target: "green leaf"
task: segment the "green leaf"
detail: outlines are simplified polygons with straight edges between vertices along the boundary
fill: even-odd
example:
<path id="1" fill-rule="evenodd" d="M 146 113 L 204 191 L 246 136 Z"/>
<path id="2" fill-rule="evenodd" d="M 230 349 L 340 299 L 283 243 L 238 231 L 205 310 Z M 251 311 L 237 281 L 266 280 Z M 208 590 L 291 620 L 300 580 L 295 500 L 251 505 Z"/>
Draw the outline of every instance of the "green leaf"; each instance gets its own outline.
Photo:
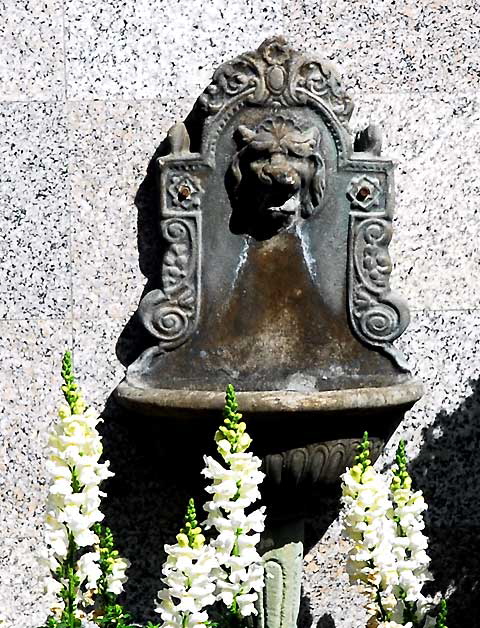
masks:
<path id="1" fill-rule="evenodd" d="M 447 602 L 445 598 L 442 598 L 439 607 L 439 612 L 436 621 L 435 628 L 447 628 L 446 622 L 448 613 Z"/>

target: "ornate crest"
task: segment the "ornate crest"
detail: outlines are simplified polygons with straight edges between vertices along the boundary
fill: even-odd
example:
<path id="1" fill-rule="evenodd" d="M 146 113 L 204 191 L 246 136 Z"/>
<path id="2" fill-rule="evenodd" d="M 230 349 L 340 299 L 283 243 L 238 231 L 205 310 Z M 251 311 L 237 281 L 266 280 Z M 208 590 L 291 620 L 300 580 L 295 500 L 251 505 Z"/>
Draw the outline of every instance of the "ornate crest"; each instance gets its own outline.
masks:
<path id="1" fill-rule="evenodd" d="M 215 73 L 212 82 L 198 100 L 208 115 L 216 114 L 233 99 L 246 99 L 249 103 L 259 105 L 280 105 L 289 106 L 320 103 L 332 111 L 340 122 L 346 123 L 352 114 L 353 104 L 336 71 L 329 62 L 293 51 L 282 36 L 266 40 L 256 51 L 243 54 L 232 61 L 223 64 Z"/>

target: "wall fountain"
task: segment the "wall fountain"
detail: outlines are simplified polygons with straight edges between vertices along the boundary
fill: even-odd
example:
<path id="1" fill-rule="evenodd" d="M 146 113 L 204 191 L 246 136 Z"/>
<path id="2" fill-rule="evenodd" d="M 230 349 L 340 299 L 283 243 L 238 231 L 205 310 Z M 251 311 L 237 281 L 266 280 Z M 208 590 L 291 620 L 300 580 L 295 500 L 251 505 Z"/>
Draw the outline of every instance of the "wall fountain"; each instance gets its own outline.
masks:
<path id="1" fill-rule="evenodd" d="M 151 344 L 130 367 L 114 394 L 132 421 L 143 421 L 153 439 L 164 440 L 170 431 L 188 429 L 192 447 L 199 448 L 211 438 L 219 420 L 227 383 L 233 383 L 255 445 L 255 453 L 263 457 L 267 479 L 264 498 L 270 512 L 263 547 L 267 579 L 257 625 L 290 628 L 296 625 L 300 598 L 302 559 L 302 522 L 310 507 L 350 464 L 363 431 L 368 430 L 377 455 L 406 412 L 422 395 L 422 386 L 412 379 L 404 359 L 393 344 L 409 323 L 407 304 L 390 290 L 391 263 L 387 247 L 391 239 L 394 198 L 392 162 L 381 157 L 381 131 L 373 124 L 353 138 L 347 125 L 354 105 L 334 69 L 324 60 L 293 51 L 279 36 L 221 66 L 185 121 L 170 128 L 165 149 L 158 158 L 159 228 L 164 246 L 161 268 L 161 285 L 143 296 L 137 316 L 150 335 Z"/>

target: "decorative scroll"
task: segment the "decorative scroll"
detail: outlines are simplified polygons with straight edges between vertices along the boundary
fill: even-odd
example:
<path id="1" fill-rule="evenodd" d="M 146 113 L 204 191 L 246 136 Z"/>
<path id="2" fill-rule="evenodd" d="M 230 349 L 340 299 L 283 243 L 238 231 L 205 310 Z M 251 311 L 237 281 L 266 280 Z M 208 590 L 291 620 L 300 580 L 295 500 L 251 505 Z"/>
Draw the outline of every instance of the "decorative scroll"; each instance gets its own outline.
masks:
<path id="1" fill-rule="evenodd" d="M 359 175 L 351 180 L 347 195 L 351 203 L 349 239 L 349 255 L 348 310 L 352 327 L 358 338 L 367 344 L 382 349 L 393 357 L 401 368 L 407 368 L 391 343 L 402 334 L 409 322 L 409 313 L 406 303 L 390 291 L 389 280 L 392 269 L 388 248 L 392 235 L 392 223 L 390 214 L 385 209 L 381 209 L 385 195 L 378 178 L 371 175 Z"/>
<path id="2" fill-rule="evenodd" d="M 324 101 L 328 108 L 332 110 L 340 121 L 344 122 L 348 121 L 353 111 L 353 104 L 342 83 L 339 76 L 330 64 L 324 61 L 305 59 L 292 78 L 292 91 L 296 94 L 296 98 L 301 102 L 305 102 L 312 96 Z"/>
<path id="3" fill-rule="evenodd" d="M 304 104 L 308 101 L 320 101 L 343 123 L 347 122 L 353 110 L 353 104 L 338 75 L 329 62 L 293 51 L 282 37 L 276 37 L 267 40 L 255 51 L 243 54 L 233 60 L 223 64 L 215 73 L 212 82 L 199 99 L 199 104 L 208 115 L 216 114 L 234 99 L 244 99 L 253 104 L 272 104 L 293 105 Z"/>
<path id="4" fill-rule="evenodd" d="M 142 300 L 139 307 L 139 316 L 146 329 L 159 340 L 158 347 L 162 350 L 172 350 L 184 343 L 194 330 L 198 321 L 200 298 L 200 265 L 201 261 L 200 240 L 200 202 L 203 190 L 198 178 L 188 173 L 178 172 L 168 170 L 163 185 L 161 232 L 163 239 L 167 246 L 162 262 L 161 276 L 162 288 L 149 292 Z"/>
<path id="5" fill-rule="evenodd" d="M 284 486 L 290 484 L 298 486 L 304 484 L 311 486 L 319 482 L 323 484 L 335 483 L 342 472 L 352 464 L 360 441 L 356 439 L 344 439 L 312 444 L 307 446 L 267 455 L 265 459 L 264 470 L 269 480 L 274 484 Z M 380 439 L 372 438 L 372 456 L 375 461 L 380 453 L 383 443 Z"/>

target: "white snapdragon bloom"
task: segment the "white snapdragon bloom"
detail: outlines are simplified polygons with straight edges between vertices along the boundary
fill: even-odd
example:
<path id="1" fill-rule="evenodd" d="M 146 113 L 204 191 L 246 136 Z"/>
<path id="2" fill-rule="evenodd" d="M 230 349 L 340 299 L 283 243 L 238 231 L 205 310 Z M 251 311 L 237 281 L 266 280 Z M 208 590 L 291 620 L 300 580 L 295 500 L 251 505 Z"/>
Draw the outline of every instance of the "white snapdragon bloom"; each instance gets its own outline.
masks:
<path id="1" fill-rule="evenodd" d="M 95 589 L 98 579 L 103 575 L 99 566 L 100 556 L 99 552 L 93 551 L 95 552 L 89 552 L 81 556 L 77 563 L 77 575 L 79 578 L 81 585 L 84 581 L 87 589 Z"/>
<path id="2" fill-rule="evenodd" d="M 256 613 L 255 604 L 264 585 L 264 573 L 261 558 L 256 549 L 260 539 L 260 533 L 264 530 L 265 506 L 251 511 L 251 507 L 260 497 L 259 485 L 265 476 L 260 470 L 261 460 L 250 452 L 246 451 L 251 442 L 237 409 L 237 405 L 233 389 L 230 385 L 227 389 L 225 424 L 220 427 L 215 437 L 218 450 L 223 459 L 224 465 L 209 456 L 204 457 L 205 467 L 202 473 L 212 483 L 205 488 L 211 499 L 203 506 L 208 515 L 204 527 L 217 531 L 210 543 L 219 561 L 219 567 L 216 571 L 216 596 L 231 610 L 242 617 L 246 617 Z"/>
<path id="3" fill-rule="evenodd" d="M 130 565 L 130 561 L 122 557 L 118 557 L 113 560 L 110 570 L 106 577 L 107 581 L 107 592 L 113 593 L 119 595 L 123 590 L 123 585 L 127 580 L 126 571 Z"/>
<path id="4" fill-rule="evenodd" d="M 83 401 L 79 396 L 73 413 L 70 407 L 62 407 L 59 412 L 59 420 L 53 425 L 49 439 L 47 470 L 50 477 L 50 484 L 46 516 L 45 535 L 51 558 L 57 561 L 59 565 L 67 556 L 70 539 L 79 548 L 91 546 L 98 542 L 98 537 L 91 529 L 93 525 L 104 518 L 99 509 L 103 494 L 99 487 L 103 480 L 113 475 L 108 469 L 108 463 L 98 462 L 102 452 L 101 439 L 96 427 L 100 419 L 93 410 L 85 408 Z M 89 584 L 94 585 L 91 578 Z"/>
<path id="5" fill-rule="evenodd" d="M 412 482 L 408 473 L 404 442 L 400 441 L 391 480 L 388 485 L 370 464 L 368 436 L 366 432 L 353 465 L 342 477 L 342 500 L 344 508 L 344 532 L 354 545 L 349 555 L 347 569 L 352 581 L 362 583 L 367 599 L 367 607 L 370 617 L 366 628 L 432 628 L 436 626 L 444 628 L 447 614 L 446 599 L 441 599 L 439 612 L 436 620 L 428 614 L 435 602 L 421 593 L 424 583 L 431 578 L 428 568 L 430 560 L 427 553 L 428 542 L 423 532 L 424 526 L 423 513 L 427 507 L 421 491 L 412 492 Z"/>
<path id="6" fill-rule="evenodd" d="M 108 468 L 109 462 L 101 463 L 102 445 L 97 426 L 101 419 L 93 410 L 87 408 L 73 376 L 71 352 L 66 351 L 62 361 L 63 392 L 68 405 L 59 408 L 59 416 L 50 429 L 48 441 L 48 459 L 45 466 L 50 480 L 45 522 L 46 549 L 41 550 L 40 560 L 51 572 L 46 581 L 46 590 L 52 597 L 50 618 L 59 618 L 64 625 L 71 625 L 75 619 L 88 623 L 93 616 L 85 610 L 94 604 L 96 595 L 101 597 L 105 608 L 97 608 L 96 612 L 107 610 L 111 601 L 105 597 L 105 593 L 119 593 L 122 589 L 128 562 L 120 558 L 113 546 L 113 538 L 109 529 L 98 523 L 104 518 L 100 510 L 101 500 L 105 495 L 100 489 L 101 481 L 113 475 Z"/>
<path id="7" fill-rule="evenodd" d="M 365 435 L 352 468 L 347 469 L 342 478 L 343 529 L 345 536 L 353 541 L 353 546 L 349 553 L 347 564 L 347 572 L 352 582 L 361 583 L 367 599 L 366 607 L 374 623 L 389 619 L 397 606 L 397 599 L 395 595 L 395 589 L 399 582 L 396 560 L 393 551 L 396 532 L 395 522 L 391 519 L 392 506 L 387 483 L 371 464 L 369 457 L 369 443 Z"/>
<path id="8" fill-rule="evenodd" d="M 218 564 L 213 547 L 205 546 L 205 539 L 197 524 L 194 503 L 190 500 L 186 518 L 185 526 L 177 536 L 177 543 L 173 545 L 165 545 L 167 558 L 162 569 L 163 576 L 162 581 L 166 587 L 158 593 L 158 604 L 155 610 L 161 616 L 164 628 L 197 628 L 204 625 L 208 620 L 207 607 L 212 605 L 216 599 L 214 594 L 215 586 L 212 575 Z"/>
<path id="9" fill-rule="evenodd" d="M 413 491 L 411 478 L 407 470 L 407 462 L 404 443 L 401 441 L 397 450 L 396 463 L 393 468 L 393 477 L 390 487 L 393 506 L 393 517 L 397 523 L 396 537 L 394 547 L 397 562 L 399 577 L 399 588 L 403 592 L 404 604 L 410 608 L 416 619 L 422 620 L 432 605 L 432 601 L 422 594 L 422 589 L 426 581 L 431 580 L 431 575 L 428 569 L 430 559 L 426 551 L 428 547 L 428 540 L 423 531 L 425 526 L 423 514 L 427 507 L 421 491 Z"/>
<path id="10" fill-rule="evenodd" d="M 389 497 L 388 488 L 382 477 L 372 466 L 367 466 L 364 470 L 360 465 L 356 465 L 343 474 L 343 495 L 342 499 L 344 510 L 343 524 L 346 536 L 354 541 L 354 545 L 349 554 L 347 569 L 352 581 L 358 580 L 375 584 L 381 591 L 385 591 L 398 583 L 398 574 L 396 570 L 395 558 L 392 552 L 395 530 L 394 522 L 388 517 L 392 507 Z"/>

